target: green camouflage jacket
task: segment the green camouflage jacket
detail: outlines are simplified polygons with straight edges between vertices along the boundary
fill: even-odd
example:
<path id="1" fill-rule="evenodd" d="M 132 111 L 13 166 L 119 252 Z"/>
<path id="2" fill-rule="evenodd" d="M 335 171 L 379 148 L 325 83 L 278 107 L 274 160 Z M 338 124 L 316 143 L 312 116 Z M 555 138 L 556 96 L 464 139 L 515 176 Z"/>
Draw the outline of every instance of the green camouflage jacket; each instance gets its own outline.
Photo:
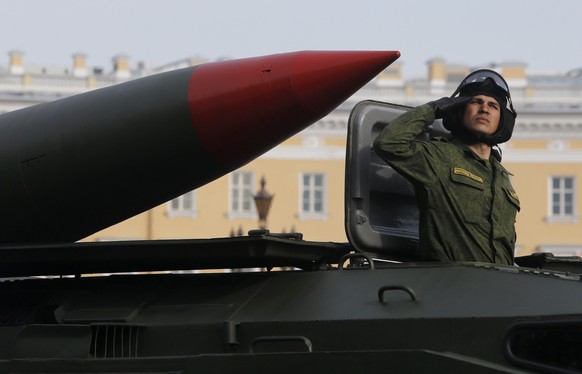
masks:
<path id="1" fill-rule="evenodd" d="M 513 256 L 516 239 L 515 219 L 520 207 L 519 199 L 510 182 L 510 174 L 493 156 L 488 160 L 481 159 L 461 141 L 457 139 L 436 138 L 430 141 L 416 140 L 417 136 L 422 133 L 426 125 L 434 122 L 434 113 L 430 105 L 422 105 L 398 117 L 386 126 L 374 142 L 374 150 L 393 168 L 413 184 L 420 213 L 419 232 L 422 256 L 427 260 L 484 262 L 504 264 L 513 264 Z"/>

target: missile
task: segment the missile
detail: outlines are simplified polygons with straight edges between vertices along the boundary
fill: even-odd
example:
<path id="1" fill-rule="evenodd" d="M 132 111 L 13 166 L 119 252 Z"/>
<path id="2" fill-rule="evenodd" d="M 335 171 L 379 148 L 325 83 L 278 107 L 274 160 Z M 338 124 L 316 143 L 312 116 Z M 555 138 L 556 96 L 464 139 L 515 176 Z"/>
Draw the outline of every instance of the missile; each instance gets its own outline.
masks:
<path id="1" fill-rule="evenodd" d="M 73 242 L 197 188 L 242 166 L 329 113 L 401 55 L 396 51 L 304 51 L 209 63 L 150 76 L 0 115 L 0 243 L 9 244 Z"/>

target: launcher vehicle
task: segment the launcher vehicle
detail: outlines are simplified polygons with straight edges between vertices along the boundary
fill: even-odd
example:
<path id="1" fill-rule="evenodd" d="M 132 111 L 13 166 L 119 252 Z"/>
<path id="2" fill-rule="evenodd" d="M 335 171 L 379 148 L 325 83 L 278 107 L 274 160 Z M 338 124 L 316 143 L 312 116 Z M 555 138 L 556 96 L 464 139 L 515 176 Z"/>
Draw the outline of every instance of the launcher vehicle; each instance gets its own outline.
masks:
<path id="1" fill-rule="evenodd" d="M 0 373 L 298 373 L 461 372 L 465 373 L 582 372 L 582 286 L 578 258 L 531 257 L 517 259 L 519 266 L 496 266 L 478 263 L 426 263 L 417 259 L 417 216 L 411 187 L 377 158 L 370 148 L 371 138 L 407 107 L 377 102 L 362 102 L 353 109 L 349 123 L 346 175 L 346 228 L 350 243 L 312 242 L 303 240 L 300 234 L 271 234 L 257 229 L 244 237 L 207 239 L 88 243 L 77 240 L 200 186 L 239 167 L 330 112 L 400 55 L 394 52 L 301 52 L 207 64 L 157 75 L 0 115 L 0 167 L 3 172 L 0 188 Z M 264 268 L 254 272 L 193 273 L 188 270 Z"/>

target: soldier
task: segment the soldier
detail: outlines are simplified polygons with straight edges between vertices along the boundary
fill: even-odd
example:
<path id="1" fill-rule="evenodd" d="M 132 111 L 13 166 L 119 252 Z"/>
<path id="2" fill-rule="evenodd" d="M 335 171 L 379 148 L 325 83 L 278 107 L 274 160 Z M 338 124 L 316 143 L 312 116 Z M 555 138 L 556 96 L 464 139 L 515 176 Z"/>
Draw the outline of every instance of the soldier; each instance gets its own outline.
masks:
<path id="1" fill-rule="evenodd" d="M 516 116 L 511 100 L 509 88 L 502 76 L 492 70 L 480 69 L 466 76 L 453 95 L 419 106 L 400 116 L 387 125 L 374 142 L 374 150 L 392 167 L 413 184 L 420 213 L 419 230 L 421 253 L 424 260 L 485 262 L 511 265 L 513 261 L 516 240 L 515 217 L 520 208 L 519 199 L 510 182 L 510 174 L 501 164 L 501 154 L 493 147 L 510 139 L 512 134 Z M 443 118 L 443 125 L 452 133 L 450 138 L 435 138 L 427 141 L 416 139 L 434 120 Z"/>

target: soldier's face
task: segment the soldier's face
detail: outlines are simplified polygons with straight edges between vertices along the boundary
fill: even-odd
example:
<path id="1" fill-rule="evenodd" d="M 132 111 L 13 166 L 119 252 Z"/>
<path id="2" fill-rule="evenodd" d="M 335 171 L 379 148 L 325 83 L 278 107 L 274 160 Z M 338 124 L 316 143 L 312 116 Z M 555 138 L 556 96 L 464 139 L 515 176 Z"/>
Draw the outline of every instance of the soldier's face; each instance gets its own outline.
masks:
<path id="1" fill-rule="evenodd" d="M 466 127 L 472 132 L 477 135 L 492 135 L 496 132 L 499 125 L 499 121 L 501 116 L 501 111 L 500 104 L 492 97 L 482 95 L 478 95 L 473 97 L 466 106 L 464 112 L 463 121 Z"/>

